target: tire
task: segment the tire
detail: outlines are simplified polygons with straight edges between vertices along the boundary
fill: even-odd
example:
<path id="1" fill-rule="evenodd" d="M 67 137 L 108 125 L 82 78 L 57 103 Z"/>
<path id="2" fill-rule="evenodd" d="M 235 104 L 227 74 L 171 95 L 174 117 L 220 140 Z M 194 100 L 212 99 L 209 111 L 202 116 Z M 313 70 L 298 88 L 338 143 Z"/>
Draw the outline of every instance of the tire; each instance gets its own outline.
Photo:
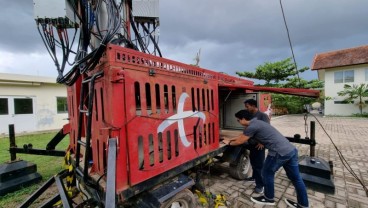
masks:
<path id="1" fill-rule="evenodd" d="M 184 190 L 178 193 L 174 196 L 163 203 L 160 207 L 161 208 L 191 208 L 196 207 L 196 200 L 193 194 L 190 190 L 186 189 L 184 189 Z"/>
<path id="2" fill-rule="evenodd" d="M 229 172 L 232 177 L 239 180 L 243 180 L 248 177 L 250 177 L 251 170 L 251 166 L 249 156 L 247 151 L 244 151 L 236 161 L 238 161 L 234 164 L 230 163 L 229 168 L 230 166 L 230 172 Z"/>

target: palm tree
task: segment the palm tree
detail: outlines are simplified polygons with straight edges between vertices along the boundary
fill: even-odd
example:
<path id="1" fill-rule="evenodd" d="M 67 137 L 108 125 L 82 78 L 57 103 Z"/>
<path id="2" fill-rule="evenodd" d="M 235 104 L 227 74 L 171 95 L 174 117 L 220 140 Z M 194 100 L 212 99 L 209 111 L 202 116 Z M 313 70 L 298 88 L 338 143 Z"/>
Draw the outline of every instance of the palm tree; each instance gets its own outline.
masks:
<path id="1" fill-rule="evenodd" d="M 361 114 L 363 114 L 362 110 L 366 105 L 364 101 L 364 97 L 368 97 L 368 84 L 365 84 L 363 83 L 359 85 L 353 85 L 353 86 L 346 84 L 344 86 L 344 90 L 337 93 L 340 96 L 348 96 L 343 100 L 345 101 L 353 104 L 356 99 L 358 99 L 358 102 L 356 103 L 358 106 Z"/>

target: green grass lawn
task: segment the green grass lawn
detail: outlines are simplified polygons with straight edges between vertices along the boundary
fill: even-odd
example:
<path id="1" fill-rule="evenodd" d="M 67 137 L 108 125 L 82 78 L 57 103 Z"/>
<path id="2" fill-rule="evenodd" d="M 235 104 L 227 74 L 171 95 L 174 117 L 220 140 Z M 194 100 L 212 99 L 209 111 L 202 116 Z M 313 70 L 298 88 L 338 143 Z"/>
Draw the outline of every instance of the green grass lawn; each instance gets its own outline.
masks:
<path id="1" fill-rule="evenodd" d="M 25 160 L 29 162 L 35 163 L 37 166 L 37 172 L 42 175 L 42 181 L 37 184 L 22 188 L 22 189 L 8 194 L 4 196 L 0 196 L 0 207 L 15 207 L 24 201 L 30 194 L 36 190 L 47 180 L 52 176 L 59 172 L 63 169 L 63 157 L 43 156 L 39 155 L 17 154 L 17 159 Z M 44 133 L 28 135 L 16 136 L 16 143 L 18 147 L 24 147 L 22 145 L 31 143 L 34 149 L 45 149 L 47 144 L 54 136 L 58 132 L 53 132 L 49 133 Z M 9 137 L 0 137 L 0 163 L 1 165 L 9 161 L 10 161 L 9 146 Z M 67 135 L 56 147 L 57 150 L 65 150 L 69 143 L 69 138 Z"/>

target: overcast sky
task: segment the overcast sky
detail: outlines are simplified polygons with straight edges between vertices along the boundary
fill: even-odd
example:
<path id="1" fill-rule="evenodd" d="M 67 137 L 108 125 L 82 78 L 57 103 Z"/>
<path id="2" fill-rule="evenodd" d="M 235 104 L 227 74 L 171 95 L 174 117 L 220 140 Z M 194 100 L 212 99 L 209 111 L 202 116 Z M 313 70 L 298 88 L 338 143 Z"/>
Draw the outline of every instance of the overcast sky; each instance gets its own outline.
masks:
<path id="1" fill-rule="evenodd" d="M 257 66 L 266 62 L 272 62 L 291 57 L 291 52 L 280 6 L 279 0 L 160 0 L 160 40 L 159 44 L 164 57 L 174 60 L 190 64 L 194 63 L 194 57 L 201 48 L 200 67 L 234 75 L 236 71 L 253 71 Z M 368 0 L 282 0 L 284 10 L 298 67 L 310 67 L 315 54 L 319 53 L 364 45 L 368 44 Z M 37 31 L 33 15 L 33 0 L 0 0 L 0 29 L 0 72 L 57 77 L 54 65 L 45 48 Z M 317 73 L 309 71 L 301 75 L 308 80 L 317 78 Z"/>

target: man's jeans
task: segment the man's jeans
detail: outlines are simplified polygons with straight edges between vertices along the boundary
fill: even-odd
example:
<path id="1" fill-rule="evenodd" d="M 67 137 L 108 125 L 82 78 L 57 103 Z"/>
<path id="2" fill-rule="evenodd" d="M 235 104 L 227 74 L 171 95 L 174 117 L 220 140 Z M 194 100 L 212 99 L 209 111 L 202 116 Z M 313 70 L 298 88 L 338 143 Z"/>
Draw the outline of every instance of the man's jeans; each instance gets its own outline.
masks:
<path id="1" fill-rule="evenodd" d="M 253 172 L 252 176 L 255 180 L 257 189 L 258 188 L 262 188 L 264 186 L 262 176 L 262 171 L 263 165 L 265 158 L 265 148 L 258 150 L 256 147 L 257 144 L 248 144 L 250 145 L 246 145 L 246 148 L 250 150 L 250 154 L 249 155 L 250 161 L 252 168 Z"/>
<path id="2" fill-rule="evenodd" d="M 308 207 L 309 206 L 308 202 L 308 198 L 305 185 L 299 173 L 298 160 L 298 153 L 297 149 L 295 149 L 283 157 L 278 154 L 274 156 L 270 156 L 268 155 L 263 166 L 262 174 L 263 178 L 264 186 L 264 194 L 265 198 L 270 199 L 274 199 L 274 179 L 276 171 L 282 166 L 285 170 L 288 178 L 290 179 L 294 186 L 297 194 L 297 198 L 298 204 L 304 207 Z"/>

